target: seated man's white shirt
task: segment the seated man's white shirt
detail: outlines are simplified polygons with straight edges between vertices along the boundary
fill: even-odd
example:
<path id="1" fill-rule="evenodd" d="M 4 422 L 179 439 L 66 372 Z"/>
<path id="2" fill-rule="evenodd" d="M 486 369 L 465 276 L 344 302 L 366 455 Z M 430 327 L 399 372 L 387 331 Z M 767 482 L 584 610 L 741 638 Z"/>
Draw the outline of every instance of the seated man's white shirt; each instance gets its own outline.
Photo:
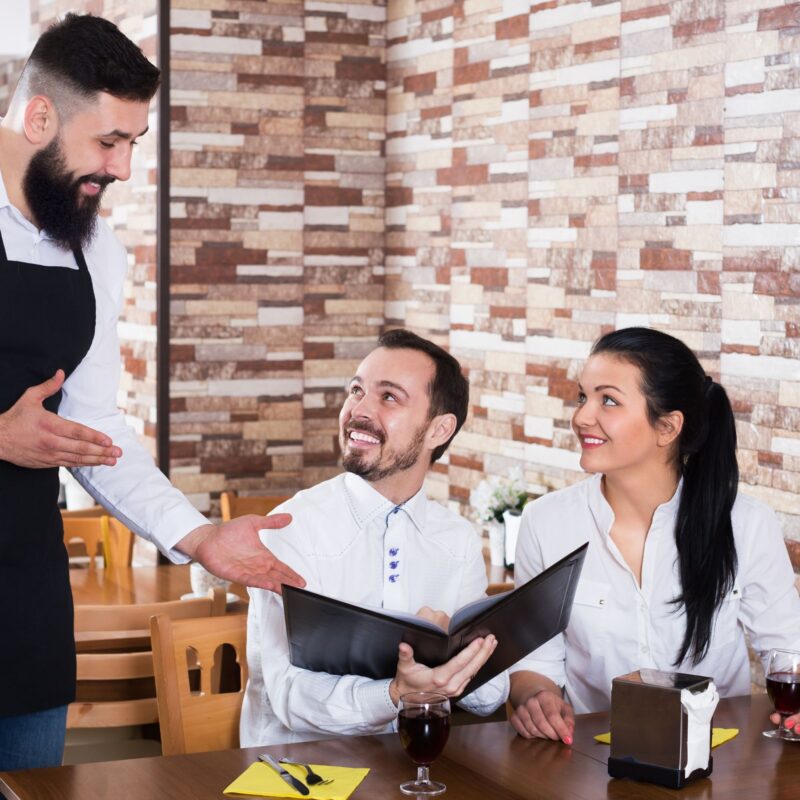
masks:
<path id="1" fill-rule="evenodd" d="M 587 713 L 609 709 L 612 678 L 645 668 L 712 676 L 722 697 L 750 693 L 750 667 L 744 632 L 764 662 L 772 647 L 800 648 L 800 599 L 778 521 L 772 511 L 762 503 L 739 492 L 731 516 L 738 563 L 734 587 L 716 614 L 707 655 L 695 665 L 689 657 L 677 667 L 673 666 L 685 633 L 685 610 L 670 602 L 682 592 L 674 533 L 681 488 L 680 484 L 673 497 L 656 509 L 645 543 L 640 586 L 609 534 L 615 517 L 601 490 L 601 475 L 597 474 L 571 487 L 548 494 L 528 506 L 524 510 L 516 556 L 515 579 L 518 586 L 587 541 L 589 545 L 567 629 L 514 665 L 509 672 L 527 670 L 543 674 L 563 688 L 576 713 Z"/>
<path id="2" fill-rule="evenodd" d="M 449 614 L 486 593 L 487 577 L 479 538 L 470 524 L 420 492 L 401 506 L 396 506 L 356 475 L 345 473 L 294 496 L 275 511 L 293 514 L 293 522 L 284 529 L 261 531 L 262 542 L 306 579 L 309 590 L 348 602 L 412 613 L 426 605 Z M 379 680 L 353 675 L 339 676 L 296 668 L 290 664 L 281 597 L 267 591 L 251 588 L 247 640 L 249 679 L 245 694 L 240 725 L 242 747 L 323 738 L 328 735 L 385 733 L 394 730 L 397 711 L 389 695 L 389 679 Z M 508 693 L 508 675 L 503 673 L 460 701 L 461 706 L 480 714 L 489 714 L 505 701 Z"/>

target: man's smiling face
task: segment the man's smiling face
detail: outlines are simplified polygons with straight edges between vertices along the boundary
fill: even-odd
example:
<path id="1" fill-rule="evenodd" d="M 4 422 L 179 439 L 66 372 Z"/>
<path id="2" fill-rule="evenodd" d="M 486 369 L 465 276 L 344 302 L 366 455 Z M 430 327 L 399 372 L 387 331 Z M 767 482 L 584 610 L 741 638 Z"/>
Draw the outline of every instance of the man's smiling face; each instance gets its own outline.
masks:
<path id="1" fill-rule="evenodd" d="M 359 364 L 356 376 L 349 383 L 347 396 L 339 417 L 340 427 L 339 437 L 344 468 L 373 483 L 413 467 L 423 460 L 427 469 L 432 449 L 426 446 L 426 436 L 431 425 L 430 410 L 430 386 L 434 377 L 435 367 L 433 360 L 427 354 L 411 349 L 378 347 Z"/>

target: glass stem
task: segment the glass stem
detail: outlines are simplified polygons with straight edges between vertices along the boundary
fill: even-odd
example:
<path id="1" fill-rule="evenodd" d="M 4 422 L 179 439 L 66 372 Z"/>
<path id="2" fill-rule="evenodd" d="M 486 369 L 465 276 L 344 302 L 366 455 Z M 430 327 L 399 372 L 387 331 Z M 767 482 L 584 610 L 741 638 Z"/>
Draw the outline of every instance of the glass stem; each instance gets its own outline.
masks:
<path id="1" fill-rule="evenodd" d="M 426 784 L 430 783 L 429 772 L 429 766 L 418 766 L 417 777 L 417 784 Z"/>

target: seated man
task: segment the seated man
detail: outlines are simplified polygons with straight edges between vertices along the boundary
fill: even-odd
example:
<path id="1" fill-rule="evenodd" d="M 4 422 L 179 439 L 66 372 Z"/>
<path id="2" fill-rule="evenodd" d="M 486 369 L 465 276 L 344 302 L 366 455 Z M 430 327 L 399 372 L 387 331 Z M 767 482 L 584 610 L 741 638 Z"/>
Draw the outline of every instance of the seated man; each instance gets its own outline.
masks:
<path id="1" fill-rule="evenodd" d="M 480 542 L 469 523 L 437 503 L 427 499 L 422 488 L 428 468 L 446 449 L 467 416 L 469 387 L 457 361 L 440 347 L 405 330 L 394 330 L 380 337 L 378 346 L 359 365 L 340 414 L 340 440 L 345 473 L 299 493 L 276 510 L 292 514 L 292 523 L 279 531 L 261 531 L 262 541 L 307 579 L 309 590 L 348 602 L 424 615 L 440 623 L 461 606 L 484 595 L 487 580 Z M 457 697 L 495 649 L 496 638 L 477 639 L 448 662 L 434 670 L 414 661 L 412 647 L 401 643 L 394 679 L 377 680 L 355 675 L 340 676 L 296 668 L 290 664 L 281 598 L 265 590 L 251 590 L 247 649 L 249 673 L 240 726 L 241 746 L 250 746 L 317 739 L 333 734 L 372 734 L 392 732 L 400 694 L 411 691 L 435 691 Z M 459 702 L 474 713 L 489 714 L 505 701 L 508 691 L 508 676 L 504 672 Z"/>

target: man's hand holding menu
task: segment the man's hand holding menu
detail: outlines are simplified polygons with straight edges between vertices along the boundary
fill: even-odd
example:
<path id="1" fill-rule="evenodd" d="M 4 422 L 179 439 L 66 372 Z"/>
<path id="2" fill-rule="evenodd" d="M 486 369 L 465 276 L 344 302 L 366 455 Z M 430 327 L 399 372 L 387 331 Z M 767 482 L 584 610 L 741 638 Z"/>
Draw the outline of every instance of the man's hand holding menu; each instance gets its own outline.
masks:
<path id="1" fill-rule="evenodd" d="M 388 688 L 394 705 L 398 705 L 400 696 L 409 692 L 418 692 L 425 691 L 438 692 L 449 697 L 458 697 L 462 695 L 466 687 L 491 656 L 497 645 L 497 640 L 492 634 L 484 638 L 475 639 L 465 648 L 444 664 L 432 668 L 414 660 L 413 648 L 405 643 L 401 643 L 398 648 L 397 673 Z M 427 607 L 420 610 L 417 615 L 447 629 L 450 620 L 444 612 L 435 612 Z"/>

